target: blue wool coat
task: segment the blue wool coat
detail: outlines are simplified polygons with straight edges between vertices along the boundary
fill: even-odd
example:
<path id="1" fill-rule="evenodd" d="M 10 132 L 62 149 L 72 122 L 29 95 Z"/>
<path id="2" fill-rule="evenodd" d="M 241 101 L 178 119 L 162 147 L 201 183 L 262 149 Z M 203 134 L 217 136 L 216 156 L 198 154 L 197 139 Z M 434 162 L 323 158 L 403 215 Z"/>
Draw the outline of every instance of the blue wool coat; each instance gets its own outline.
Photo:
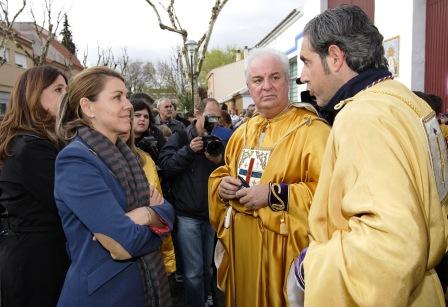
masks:
<path id="1" fill-rule="evenodd" d="M 55 192 L 55 199 L 67 240 L 67 247 L 71 260 L 71 264 L 66 277 L 61 295 L 57 306 L 144 306 L 144 300 L 143 279 L 139 270 L 137 262 L 138 257 L 160 248 L 161 239 L 146 226 L 140 226 L 131 221 L 125 214 L 125 209 L 127 205 L 126 194 L 118 180 L 102 160 L 98 157 L 94 151 L 79 138 L 76 139 L 60 152 L 56 159 Z M 134 258 L 123 261 L 113 260 L 109 252 L 97 241 L 93 240 L 93 233 L 102 233 L 112 238 L 123 246 Z M 162 205 L 153 207 L 163 220 L 167 222 L 171 229 L 174 215 L 171 205 L 166 202 Z"/>

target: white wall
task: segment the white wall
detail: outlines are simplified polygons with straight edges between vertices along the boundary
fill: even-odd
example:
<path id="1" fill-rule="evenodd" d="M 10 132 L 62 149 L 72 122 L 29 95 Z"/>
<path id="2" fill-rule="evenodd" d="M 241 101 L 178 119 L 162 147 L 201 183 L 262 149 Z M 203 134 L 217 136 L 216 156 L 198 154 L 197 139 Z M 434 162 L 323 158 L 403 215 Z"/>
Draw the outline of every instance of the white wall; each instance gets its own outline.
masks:
<path id="1" fill-rule="evenodd" d="M 303 29 L 307 22 L 327 8 L 327 0 L 305 0 L 303 7 L 299 7 L 300 14 L 283 29 L 276 36 L 263 46 L 279 50 L 286 53 L 289 59 L 296 57 L 298 66 L 296 78 L 300 76 L 303 65 L 300 59 L 300 51 L 303 38 Z M 300 92 L 306 90 L 306 85 L 301 85 L 297 87 L 300 99 Z"/>
<path id="2" fill-rule="evenodd" d="M 375 5 L 375 24 L 384 37 L 386 39 L 398 36 L 400 37 L 399 48 L 399 75 L 396 79 L 400 81 L 413 90 L 423 90 L 424 86 L 425 28 L 426 0 L 397 0 L 393 1 L 389 0 L 376 0 Z"/>
<path id="3" fill-rule="evenodd" d="M 318 0 L 306 0 L 303 9 L 304 14 L 297 24 L 298 30 L 300 32 L 300 36 L 296 43 L 297 47 L 297 73 L 299 78 L 304 65 L 300 59 L 300 51 L 303 40 L 303 30 L 306 24 L 314 17 L 322 12 L 327 9 L 327 5 L 328 1 L 324 0 L 316 1 Z M 298 85 L 299 99 L 300 97 L 300 92 L 305 91 L 307 86 L 304 84 L 302 85 Z"/>
<path id="4" fill-rule="evenodd" d="M 250 104 L 254 104 L 254 102 L 251 97 L 250 95 L 243 95 L 243 108 L 246 109 L 247 109 L 247 108 Z"/>
<path id="5" fill-rule="evenodd" d="M 212 97 L 220 102 L 224 99 L 240 90 L 245 86 L 246 82 L 244 72 L 244 61 L 240 59 L 240 61 L 232 63 L 216 68 L 210 72 L 213 73 L 213 87 L 211 91 L 209 89 L 208 94 L 212 93 Z"/>

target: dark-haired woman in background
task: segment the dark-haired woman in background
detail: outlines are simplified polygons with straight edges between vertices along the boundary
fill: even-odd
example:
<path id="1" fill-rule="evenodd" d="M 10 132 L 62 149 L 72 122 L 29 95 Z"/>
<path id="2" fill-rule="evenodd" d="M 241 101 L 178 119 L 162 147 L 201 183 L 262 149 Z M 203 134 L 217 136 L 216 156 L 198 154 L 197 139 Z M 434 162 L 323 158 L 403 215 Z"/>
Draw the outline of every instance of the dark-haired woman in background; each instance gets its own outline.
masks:
<path id="1" fill-rule="evenodd" d="M 56 306 L 69 262 L 65 246 L 65 239 L 53 196 L 54 178 L 54 165 L 58 149 L 54 128 L 55 115 L 60 101 L 67 88 L 67 79 L 60 71 L 47 66 L 40 66 L 25 71 L 16 83 L 4 118 L 0 125 L 0 205 L 7 209 L 7 217 L 4 222 L 7 227 L 7 234 L 0 240 L 0 264 L 1 300 L 2 306 L 44 306 Z"/>
<path id="2" fill-rule="evenodd" d="M 131 102 L 133 106 L 134 113 L 133 124 L 133 130 L 135 137 L 135 144 L 136 146 L 149 154 L 156 164 L 158 160 L 158 155 L 161 149 L 166 142 L 162 132 L 155 126 L 155 119 L 149 106 L 144 100 L 140 99 L 133 99 Z"/>

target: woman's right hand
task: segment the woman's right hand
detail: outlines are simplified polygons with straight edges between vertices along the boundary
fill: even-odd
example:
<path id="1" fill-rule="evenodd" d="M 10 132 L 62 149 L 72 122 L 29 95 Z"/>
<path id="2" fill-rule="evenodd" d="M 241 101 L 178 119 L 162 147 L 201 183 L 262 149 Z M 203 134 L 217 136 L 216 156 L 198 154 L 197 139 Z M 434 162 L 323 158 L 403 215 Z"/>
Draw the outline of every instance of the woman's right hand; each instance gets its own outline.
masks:
<path id="1" fill-rule="evenodd" d="M 135 224 L 142 225 L 149 225 L 151 221 L 151 216 L 147 209 L 144 207 L 140 207 L 126 213 L 126 214 Z"/>
<path id="2" fill-rule="evenodd" d="M 152 208 L 148 207 L 140 207 L 126 213 L 127 216 L 136 224 L 140 225 L 151 226 L 162 227 L 163 225 L 158 215 Z"/>

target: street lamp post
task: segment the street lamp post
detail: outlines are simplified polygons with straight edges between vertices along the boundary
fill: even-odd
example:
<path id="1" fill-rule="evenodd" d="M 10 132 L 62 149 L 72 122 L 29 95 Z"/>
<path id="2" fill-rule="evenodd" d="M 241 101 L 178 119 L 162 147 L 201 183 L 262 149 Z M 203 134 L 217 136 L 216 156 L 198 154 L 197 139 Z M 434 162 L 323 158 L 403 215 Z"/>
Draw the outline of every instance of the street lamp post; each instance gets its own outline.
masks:
<path id="1" fill-rule="evenodd" d="M 194 112 L 194 54 L 197 46 L 197 42 L 193 40 L 188 40 L 185 44 L 186 47 L 189 55 L 190 67 L 190 71 L 191 75 L 190 80 L 191 78 L 191 95 L 193 106 L 193 114 Z"/>

